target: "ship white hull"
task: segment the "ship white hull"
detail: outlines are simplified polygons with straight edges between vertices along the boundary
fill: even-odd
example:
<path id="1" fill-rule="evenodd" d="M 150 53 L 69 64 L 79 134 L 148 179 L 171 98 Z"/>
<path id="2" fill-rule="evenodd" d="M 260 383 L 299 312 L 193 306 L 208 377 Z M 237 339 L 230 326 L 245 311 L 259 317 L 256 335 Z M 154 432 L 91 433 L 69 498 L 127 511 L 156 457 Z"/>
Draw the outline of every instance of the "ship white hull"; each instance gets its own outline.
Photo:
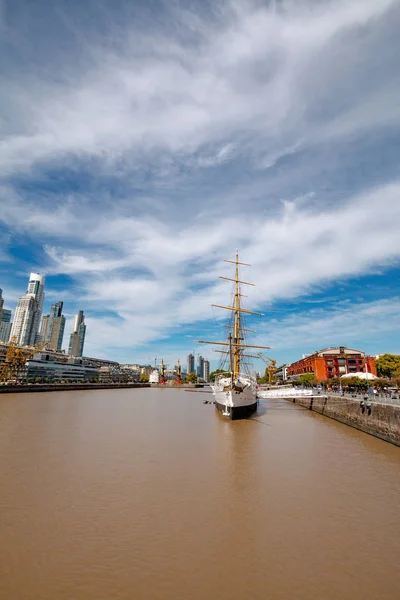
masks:
<path id="1" fill-rule="evenodd" d="M 232 383 L 230 378 L 223 377 L 215 380 L 213 388 L 216 408 L 225 416 L 233 420 L 247 417 L 257 409 L 257 387 L 255 379 L 244 374 Z"/>

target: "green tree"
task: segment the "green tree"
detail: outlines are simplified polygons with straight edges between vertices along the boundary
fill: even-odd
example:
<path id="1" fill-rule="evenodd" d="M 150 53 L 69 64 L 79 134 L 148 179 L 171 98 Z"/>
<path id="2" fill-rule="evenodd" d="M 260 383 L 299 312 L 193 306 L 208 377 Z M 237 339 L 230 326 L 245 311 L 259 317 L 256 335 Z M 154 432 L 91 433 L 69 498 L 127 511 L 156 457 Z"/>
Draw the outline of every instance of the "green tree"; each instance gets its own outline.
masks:
<path id="1" fill-rule="evenodd" d="M 390 378 L 400 376 L 400 355 L 388 354 L 384 354 L 376 360 L 377 373 L 379 377 L 386 377 Z"/>
<path id="2" fill-rule="evenodd" d="M 143 383 L 148 383 L 149 381 L 149 377 L 144 373 L 142 373 L 140 377 L 140 382 Z"/>
<path id="3" fill-rule="evenodd" d="M 302 385 L 308 386 L 312 386 L 317 384 L 317 380 L 314 374 L 312 373 L 302 373 L 304 374 L 300 375 L 299 382 Z"/>
<path id="4" fill-rule="evenodd" d="M 197 383 L 198 378 L 196 373 L 195 372 L 191 372 L 188 376 L 187 379 L 189 383 Z"/>
<path id="5" fill-rule="evenodd" d="M 352 377 L 350 378 L 346 378 L 342 380 L 342 387 L 349 388 L 363 389 L 368 386 L 368 385 L 365 380 L 361 379 L 357 377 Z"/>
<path id="6" fill-rule="evenodd" d="M 230 376 L 230 372 L 220 369 L 218 369 L 210 373 L 210 381 L 214 383 L 216 375 L 222 373 L 228 377 Z"/>

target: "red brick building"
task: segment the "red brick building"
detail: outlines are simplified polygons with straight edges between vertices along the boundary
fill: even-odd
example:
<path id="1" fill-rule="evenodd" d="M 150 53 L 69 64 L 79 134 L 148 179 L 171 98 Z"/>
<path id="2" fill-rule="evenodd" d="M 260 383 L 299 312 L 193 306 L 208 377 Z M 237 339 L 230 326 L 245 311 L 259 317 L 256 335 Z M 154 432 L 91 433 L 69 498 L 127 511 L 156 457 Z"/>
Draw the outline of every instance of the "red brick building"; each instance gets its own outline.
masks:
<path id="1" fill-rule="evenodd" d="M 318 381 L 334 377 L 338 377 L 347 373 L 368 372 L 376 375 L 375 359 L 358 350 L 342 347 L 329 348 L 318 351 L 310 355 L 306 356 L 287 367 L 287 378 L 290 380 L 295 380 L 305 373 L 313 373 Z"/>

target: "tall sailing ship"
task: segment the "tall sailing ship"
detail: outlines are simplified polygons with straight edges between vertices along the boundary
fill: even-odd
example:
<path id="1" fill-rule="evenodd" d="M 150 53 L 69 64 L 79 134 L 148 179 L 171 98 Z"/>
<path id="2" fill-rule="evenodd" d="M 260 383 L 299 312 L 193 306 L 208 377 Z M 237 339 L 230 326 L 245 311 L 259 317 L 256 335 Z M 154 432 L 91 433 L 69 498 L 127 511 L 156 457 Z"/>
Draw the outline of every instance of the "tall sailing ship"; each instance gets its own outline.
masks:
<path id="1" fill-rule="evenodd" d="M 243 327 L 243 313 L 263 316 L 262 313 L 248 310 L 241 306 L 241 285 L 253 286 L 255 284 L 239 280 L 239 266 L 252 266 L 246 263 L 239 262 L 238 251 L 234 261 L 228 260 L 224 261 L 235 265 L 235 278 L 219 277 L 225 280 L 235 282 L 232 304 L 228 306 L 214 304 L 211 306 L 231 311 L 232 317 L 228 326 L 229 334 L 227 340 L 219 342 L 215 341 L 196 340 L 200 343 L 219 345 L 225 349 L 216 351 L 224 354 L 229 365 L 225 372 L 216 375 L 213 387 L 216 408 L 224 415 L 233 420 L 247 417 L 257 410 L 257 382 L 255 376 L 250 373 L 249 366 L 245 361 L 249 358 L 260 358 L 251 354 L 243 353 L 246 348 L 254 349 L 269 348 L 268 346 L 261 346 L 246 344 L 246 338 L 247 332 L 254 331 Z"/>

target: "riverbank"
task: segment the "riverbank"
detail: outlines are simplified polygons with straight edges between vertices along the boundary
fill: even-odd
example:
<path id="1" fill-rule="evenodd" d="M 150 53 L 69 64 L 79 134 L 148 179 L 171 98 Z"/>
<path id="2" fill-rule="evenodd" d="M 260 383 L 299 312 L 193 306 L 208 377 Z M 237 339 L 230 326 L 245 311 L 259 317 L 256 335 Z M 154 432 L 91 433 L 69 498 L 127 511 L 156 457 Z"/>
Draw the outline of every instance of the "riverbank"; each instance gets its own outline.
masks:
<path id="1" fill-rule="evenodd" d="M 13 393 L 51 392 L 60 391 L 88 390 L 105 389 L 138 388 L 150 387 L 150 383 L 69 383 L 67 384 L 40 384 L 6 385 L 0 386 L 0 394 Z"/>
<path id="2" fill-rule="evenodd" d="M 316 397 L 306 397 L 286 398 L 291 402 L 330 418 L 396 445 L 400 447 L 400 406 L 396 405 L 373 402 L 366 400 L 355 400 L 354 398 L 333 396 L 320 396 Z"/>

